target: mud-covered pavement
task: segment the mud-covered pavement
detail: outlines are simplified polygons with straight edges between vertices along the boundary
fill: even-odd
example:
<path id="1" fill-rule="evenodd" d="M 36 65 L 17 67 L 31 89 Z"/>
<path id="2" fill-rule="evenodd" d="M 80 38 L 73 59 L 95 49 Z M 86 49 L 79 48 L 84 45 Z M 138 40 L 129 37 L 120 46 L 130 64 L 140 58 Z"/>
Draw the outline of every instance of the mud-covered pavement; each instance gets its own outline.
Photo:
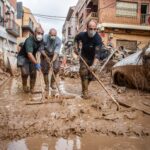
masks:
<path id="1" fill-rule="evenodd" d="M 142 92 L 141 91 L 115 87 L 110 84 L 110 77 L 106 75 L 101 78 L 104 84 L 115 97 L 117 100 L 121 101 L 127 105 L 121 106 L 119 111 L 116 110 L 116 106 L 99 84 L 95 80 L 90 86 L 90 94 L 93 98 L 89 100 L 82 100 L 80 97 L 81 88 L 79 79 L 67 79 L 59 82 L 60 84 L 61 92 L 67 95 L 68 93 L 74 96 L 76 98 L 63 99 L 61 104 L 57 102 L 33 105 L 26 105 L 29 100 L 29 95 L 23 93 L 21 87 L 20 78 L 9 79 L 4 85 L 0 87 L 0 149 L 16 150 L 27 149 L 31 150 L 46 149 L 54 149 L 61 150 L 66 149 L 70 150 L 75 149 L 87 150 L 110 149 L 131 149 L 148 150 L 150 143 L 150 122 L 149 109 L 150 93 Z M 133 107 L 126 107 L 129 103 Z"/>

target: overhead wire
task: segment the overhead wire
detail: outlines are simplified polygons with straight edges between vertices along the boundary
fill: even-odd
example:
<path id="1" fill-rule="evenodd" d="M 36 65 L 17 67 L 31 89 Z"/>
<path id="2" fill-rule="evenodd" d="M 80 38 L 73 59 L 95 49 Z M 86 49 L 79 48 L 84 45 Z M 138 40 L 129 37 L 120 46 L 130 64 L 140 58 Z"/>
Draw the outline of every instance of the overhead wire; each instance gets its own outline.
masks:
<path id="1" fill-rule="evenodd" d="M 28 14 L 30 14 L 37 17 L 46 19 L 51 20 L 64 21 L 65 21 L 66 17 L 62 16 L 56 16 L 46 15 L 42 14 L 34 13 L 23 11 L 23 13 Z M 112 5 L 116 3 L 114 2 L 110 4 L 108 4 L 108 5 L 98 9 L 102 10 L 105 9 L 111 6 L 114 6 Z M 75 17 L 70 17 L 73 18 L 77 18 Z"/>

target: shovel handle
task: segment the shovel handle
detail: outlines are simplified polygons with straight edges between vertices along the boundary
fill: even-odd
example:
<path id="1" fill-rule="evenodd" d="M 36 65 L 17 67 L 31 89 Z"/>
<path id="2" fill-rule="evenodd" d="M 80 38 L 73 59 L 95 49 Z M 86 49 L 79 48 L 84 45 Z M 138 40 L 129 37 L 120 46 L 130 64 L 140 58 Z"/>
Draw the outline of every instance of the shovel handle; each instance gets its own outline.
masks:
<path id="1" fill-rule="evenodd" d="M 91 72 L 98 82 L 103 88 L 110 97 L 112 100 L 117 106 L 117 110 L 119 110 L 119 104 L 116 99 L 112 96 L 104 85 L 97 76 L 90 68 L 86 62 L 82 57 L 83 56 L 79 55 L 80 58 L 86 66 L 90 72 Z"/>

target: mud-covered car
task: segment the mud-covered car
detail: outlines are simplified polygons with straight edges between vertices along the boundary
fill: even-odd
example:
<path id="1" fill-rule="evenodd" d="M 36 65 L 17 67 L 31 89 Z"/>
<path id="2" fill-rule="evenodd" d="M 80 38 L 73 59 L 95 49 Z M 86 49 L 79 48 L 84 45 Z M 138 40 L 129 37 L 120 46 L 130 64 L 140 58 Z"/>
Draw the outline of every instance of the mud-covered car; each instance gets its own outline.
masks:
<path id="1" fill-rule="evenodd" d="M 124 86 L 141 89 L 150 91 L 150 47 L 148 47 L 141 51 L 139 51 L 127 57 L 115 64 L 112 68 L 112 75 L 113 83 L 117 84 L 120 86 Z"/>

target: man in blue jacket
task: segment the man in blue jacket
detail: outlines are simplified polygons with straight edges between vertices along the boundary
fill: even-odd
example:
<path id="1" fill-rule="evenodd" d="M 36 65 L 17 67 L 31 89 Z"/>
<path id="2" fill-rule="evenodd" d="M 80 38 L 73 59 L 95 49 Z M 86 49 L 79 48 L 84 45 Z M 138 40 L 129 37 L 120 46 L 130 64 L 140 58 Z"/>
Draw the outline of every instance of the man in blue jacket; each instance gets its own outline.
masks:
<path id="1" fill-rule="evenodd" d="M 59 71 L 60 65 L 59 59 L 59 55 L 61 47 L 61 41 L 59 37 L 57 36 L 57 32 L 55 28 L 51 28 L 48 35 L 47 33 L 44 37 L 44 42 L 45 48 L 44 46 L 44 51 L 40 52 L 42 53 L 41 58 L 41 65 L 43 74 L 46 87 L 45 90 L 48 91 L 49 91 L 49 85 L 50 85 L 52 89 L 56 89 L 56 85 L 55 82 L 54 77 L 52 74 L 51 82 L 50 84 L 49 77 L 48 78 L 49 74 L 50 67 L 53 67 L 53 69 L 55 76 L 56 76 Z"/>

